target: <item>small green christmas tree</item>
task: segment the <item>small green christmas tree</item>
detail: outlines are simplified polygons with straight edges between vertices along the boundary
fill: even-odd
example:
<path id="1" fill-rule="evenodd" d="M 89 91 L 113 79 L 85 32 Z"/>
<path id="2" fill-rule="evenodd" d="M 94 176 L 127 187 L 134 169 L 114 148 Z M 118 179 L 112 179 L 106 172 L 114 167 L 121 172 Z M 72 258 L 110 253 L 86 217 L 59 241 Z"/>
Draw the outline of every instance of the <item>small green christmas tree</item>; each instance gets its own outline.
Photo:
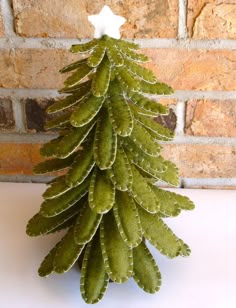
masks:
<path id="1" fill-rule="evenodd" d="M 84 58 L 61 69 L 61 73 L 73 72 L 65 81 L 65 87 L 59 92 L 69 94 L 64 98 L 60 99 L 47 109 L 50 114 L 64 112 L 46 123 L 46 129 L 59 128 L 59 137 L 45 144 L 41 149 L 41 154 L 49 159 L 35 166 L 35 173 L 42 174 L 66 169 L 65 174 L 54 179 L 43 194 L 44 201 L 39 212 L 27 224 L 27 235 L 36 236 L 67 229 L 65 236 L 49 253 L 40 266 L 39 275 L 45 277 L 52 273 L 65 273 L 78 261 L 82 262 L 81 277 L 81 294 L 86 303 L 96 303 L 101 299 L 108 285 L 109 279 L 118 283 L 123 283 L 132 277 L 144 291 L 153 293 L 159 290 L 161 283 L 161 276 L 157 266 L 145 243 L 146 239 L 163 254 L 171 258 L 190 255 L 190 248 L 170 230 L 161 218 L 178 215 L 183 210 L 193 209 L 193 203 L 186 197 L 159 188 L 154 184 L 160 180 L 171 185 L 178 185 L 178 174 L 176 165 L 160 156 L 161 146 L 159 142 L 170 141 L 174 136 L 172 131 L 155 122 L 153 118 L 168 113 L 168 108 L 147 97 L 147 94 L 169 94 L 173 91 L 168 85 L 158 82 L 153 73 L 139 64 L 149 61 L 146 56 L 138 52 L 138 45 L 130 42 L 104 35 L 85 44 L 73 45 L 69 51 L 76 53 L 89 53 L 88 57 Z"/>

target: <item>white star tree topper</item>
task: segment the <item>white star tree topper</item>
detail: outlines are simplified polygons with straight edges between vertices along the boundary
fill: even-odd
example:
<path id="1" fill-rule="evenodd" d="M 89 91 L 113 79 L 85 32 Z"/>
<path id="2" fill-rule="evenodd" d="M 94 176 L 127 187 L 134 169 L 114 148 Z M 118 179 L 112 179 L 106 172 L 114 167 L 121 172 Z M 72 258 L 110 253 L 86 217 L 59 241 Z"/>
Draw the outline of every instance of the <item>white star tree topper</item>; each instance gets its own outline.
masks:
<path id="1" fill-rule="evenodd" d="M 99 14 L 95 15 L 90 15 L 88 18 L 89 22 L 91 22 L 95 29 L 94 36 L 96 38 L 100 38 L 104 35 L 107 35 L 116 39 L 118 39 L 121 37 L 119 29 L 125 22 L 126 20 L 124 17 L 120 16 L 114 14 L 110 8 L 106 5 L 102 8 L 102 9 Z"/>

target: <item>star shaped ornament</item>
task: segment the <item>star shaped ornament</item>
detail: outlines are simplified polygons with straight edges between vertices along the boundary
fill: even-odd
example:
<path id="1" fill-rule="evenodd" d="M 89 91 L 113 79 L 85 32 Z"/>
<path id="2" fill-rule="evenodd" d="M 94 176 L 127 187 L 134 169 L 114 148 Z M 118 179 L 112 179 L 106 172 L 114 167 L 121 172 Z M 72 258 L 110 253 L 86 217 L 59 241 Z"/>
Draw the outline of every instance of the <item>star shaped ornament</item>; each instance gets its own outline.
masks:
<path id="1" fill-rule="evenodd" d="M 106 5 L 105 5 L 98 15 L 90 15 L 88 18 L 89 22 L 91 22 L 95 29 L 94 36 L 96 38 L 100 38 L 104 35 L 107 35 L 116 39 L 118 39 L 121 37 L 119 29 L 125 22 L 126 20 L 124 17 L 120 16 L 114 14 L 110 8 Z"/>

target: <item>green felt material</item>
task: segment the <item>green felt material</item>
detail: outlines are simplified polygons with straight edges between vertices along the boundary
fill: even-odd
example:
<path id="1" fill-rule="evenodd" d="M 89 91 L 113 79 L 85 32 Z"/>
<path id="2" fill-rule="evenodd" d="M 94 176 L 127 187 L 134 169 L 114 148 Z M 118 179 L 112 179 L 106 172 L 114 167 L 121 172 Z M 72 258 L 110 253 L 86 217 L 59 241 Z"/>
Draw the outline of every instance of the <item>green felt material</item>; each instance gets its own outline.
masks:
<path id="1" fill-rule="evenodd" d="M 145 63 L 146 62 L 148 61 L 148 57 L 147 56 L 143 54 L 139 54 L 135 52 L 129 48 L 128 48 L 125 46 L 120 45 L 121 49 L 120 50 L 124 55 L 127 58 L 132 61 Z"/>
<path id="2" fill-rule="evenodd" d="M 81 102 L 77 108 L 73 111 L 71 116 L 70 119 L 71 125 L 75 127 L 81 127 L 87 124 L 92 121 L 102 107 L 104 100 L 104 98 L 96 97 L 92 95 L 87 99 L 82 102 Z"/>
<path id="3" fill-rule="evenodd" d="M 74 161 L 65 178 L 66 184 L 69 186 L 77 186 L 83 182 L 87 177 L 91 171 L 95 164 L 94 158 L 93 155 L 93 144 L 91 141 L 84 145 L 83 149 L 79 151 L 77 156 L 74 160 Z"/>
<path id="4" fill-rule="evenodd" d="M 145 127 L 141 125 L 138 121 L 134 121 L 134 126 L 131 134 L 129 138 L 139 147 L 142 151 L 151 156 L 159 156 L 161 148 L 161 146 L 155 142 L 154 138 L 151 135 L 146 129 Z"/>
<path id="5" fill-rule="evenodd" d="M 72 188 L 66 184 L 65 180 L 65 176 L 60 176 L 62 177 L 59 177 L 52 183 L 51 184 L 46 190 L 43 194 L 43 198 L 46 199 L 52 199 L 57 197 L 63 194 Z"/>
<path id="6" fill-rule="evenodd" d="M 53 262 L 54 270 L 55 272 L 60 274 L 68 271 L 74 264 L 78 258 L 82 251 L 84 247 L 84 245 L 80 245 L 75 242 L 74 237 L 74 230 L 72 227 L 63 238 L 59 244 L 56 251 Z"/>
<path id="7" fill-rule="evenodd" d="M 154 293 L 158 291 L 160 289 L 161 283 L 161 275 L 159 270 L 153 258 L 153 257 L 146 246 L 144 242 L 141 243 L 141 244 L 133 249 L 133 260 L 134 262 L 133 267 L 134 275 L 134 279 L 139 286 L 141 288 L 146 292 L 150 293 Z"/>
<path id="8" fill-rule="evenodd" d="M 74 53 L 83 53 L 91 51 L 91 50 L 95 48 L 94 47 L 98 45 L 99 41 L 100 40 L 94 39 L 88 42 L 83 44 L 79 44 L 73 45 L 72 46 L 70 49 L 71 52 Z"/>
<path id="9" fill-rule="evenodd" d="M 71 114 L 71 112 L 66 112 L 68 113 L 63 113 L 63 114 L 51 120 L 47 121 L 44 127 L 47 130 L 53 129 L 57 127 L 63 126 L 65 124 L 69 123 Z"/>
<path id="10" fill-rule="evenodd" d="M 81 208 L 81 204 L 77 203 L 75 205 L 60 214 L 53 217 L 45 217 L 41 215 L 38 213 L 32 217 L 29 221 L 27 225 L 26 232 L 29 236 L 37 236 L 46 234 L 56 229 L 70 219 L 78 214 Z"/>
<path id="11" fill-rule="evenodd" d="M 101 170 L 110 168 L 114 162 L 116 156 L 117 144 L 117 136 L 113 130 L 112 125 L 109 119 L 108 113 L 104 109 L 103 112 L 98 120 L 96 127 L 96 130 L 94 144 L 94 158 L 97 165 Z"/>
<path id="12" fill-rule="evenodd" d="M 60 242 L 58 243 L 57 243 L 53 249 L 51 249 L 47 256 L 44 259 L 40 265 L 38 272 L 39 276 L 43 277 L 47 277 L 48 276 L 54 272 L 54 260 L 58 246 L 59 246 Z"/>
<path id="13" fill-rule="evenodd" d="M 101 300 L 107 288 L 109 280 L 108 274 L 106 273 L 102 253 L 99 238 L 99 233 L 97 233 L 93 240 L 87 245 L 82 265 L 81 277 L 80 286 L 81 294 L 86 303 L 91 304 L 96 303 Z"/>
<path id="14" fill-rule="evenodd" d="M 108 89 L 111 75 L 111 65 L 107 57 L 104 57 L 104 58 L 102 61 L 100 66 L 98 67 L 93 79 L 92 84 L 92 92 L 94 96 L 99 97 L 105 96 L 106 93 Z"/>
<path id="15" fill-rule="evenodd" d="M 140 244 L 142 240 L 142 230 L 139 215 L 134 201 L 132 197 L 127 193 L 129 192 L 116 191 L 116 197 L 114 207 L 113 207 L 115 219 L 117 224 L 118 229 L 123 240 L 129 247 L 133 248 Z"/>
<path id="16" fill-rule="evenodd" d="M 116 89 L 111 89 L 117 85 L 114 81 L 110 88 L 109 95 L 110 93 L 110 99 L 106 99 L 108 108 L 109 116 L 111 120 L 112 126 L 115 132 L 119 135 L 125 137 L 130 135 L 132 131 L 133 127 L 133 119 L 131 111 L 129 106 L 126 100 L 120 93 L 121 92 L 117 93 Z"/>
<path id="17" fill-rule="evenodd" d="M 92 210 L 97 213 L 103 214 L 108 212 L 112 207 L 114 203 L 115 195 L 115 188 L 113 184 L 110 180 L 106 172 L 107 171 L 102 171 L 97 168 L 95 168 L 91 179 L 89 190 L 89 205 Z"/>
<path id="18" fill-rule="evenodd" d="M 160 180 L 173 186 L 178 186 L 179 184 L 179 174 L 178 169 L 175 164 L 169 161 L 165 161 L 166 170 L 163 172 L 158 174 L 157 177 Z"/>
<path id="19" fill-rule="evenodd" d="M 154 84 L 151 84 L 143 80 L 141 80 L 139 84 L 140 86 L 141 91 L 140 92 L 152 94 L 163 95 L 171 94 L 173 93 L 173 89 L 171 87 L 164 83 L 160 83 L 158 82 Z"/>
<path id="20" fill-rule="evenodd" d="M 153 84 L 157 82 L 156 76 L 155 76 L 153 72 L 144 67 L 143 67 L 136 63 L 130 60 L 125 59 L 125 65 L 130 72 L 142 80 L 143 80 L 149 83 Z"/>
<path id="21" fill-rule="evenodd" d="M 107 54 L 109 60 L 112 65 L 118 67 L 123 66 L 124 62 L 124 60 L 121 54 L 116 46 L 117 45 L 111 44 L 108 45 Z"/>
<path id="22" fill-rule="evenodd" d="M 156 117 L 158 114 L 162 114 L 165 115 L 169 113 L 169 108 L 161 104 L 142 95 L 142 94 L 130 92 L 129 94 L 128 92 L 129 97 L 133 103 L 140 107 L 139 108 L 152 113 L 154 115 L 155 113 Z"/>
<path id="23" fill-rule="evenodd" d="M 104 57 L 106 51 L 106 47 L 103 44 L 99 43 L 94 49 L 91 55 L 87 61 L 87 64 L 91 67 L 97 67 L 102 61 Z"/>
<path id="24" fill-rule="evenodd" d="M 139 45 L 133 42 L 127 41 L 120 39 L 117 40 L 116 41 L 115 39 L 114 44 L 117 44 L 117 48 L 119 49 L 121 48 L 126 49 L 137 50 L 139 49 Z"/>
<path id="25" fill-rule="evenodd" d="M 43 174 L 51 172 L 59 171 L 69 167 L 73 162 L 74 158 L 75 158 L 76 154 L 74 154 L 64 159 L 53 159 L 47 160 L 36 165 L 33 170 L 35 174 Z"/>
<path id="26" fill-rule="evenodd" d="M 125 152 L 121 146 L 118 146 L 116 154 L 116 158 L 112 166 L 108 171 L 109 176 L 111 180 L 117 189 L 123 191 L 127 191 L 130 186 L 132 182 L 132 172 L 130 164 Z"/>
<path id="27" fill-rule="evenodd" d="M 126 69 L 127 68 L 123 66 L 121 67 L 117 67 L 116 70 L 116 74 L 117 78 L 121 84 L 123 88 L 124 88 L 128 89 L 132 91 L 136 91 L 140 88 L 139 85 L 139 80 L 132 74 Z"/>
<path id="28" fill-rule="evenodd" d="M 91 80 L 86 80 L 88 81 L 84 81 L 72 87 L 64 87 L 58 91 L 58 92 L 62 94 L 66 94 L 81 95 L 81 93 L 85 93 L 85 94 L 90 91 L 91 85 Z M 87 76 L 90 77 L 92 76 Z"/>
<path id="29" fill-rule="evenodd" d="M 151 189 L 144 177 L 140 174 L 138 170 L 132 164 L 131 168 L 132 168 L 133 179 L 132 184 L 130 188 L 130 192 L 137 203 L 143 208 L 147 211 L 151 213 L 155 213 L 159 211 L 159 205 L 154 193 Z"/>
<path id="30" fill-rule="evenodd" d="M 88 188 L 90 180 L 89 178 L 86 178 L 86 180 L 78 186 L 69 190 L 69 191 L 58 197 L 57 198 L 45 200 L 42 204 L 40 210 L 40 214 L 45 217 L 52 217 L 57 215 L 65 211 L 75 204 L 77 202 L 88 192 Z"/>
<path id="31" fill-rule="evenodd" d="M 77 85 L 86 77 L 91 73 L 93 69 L 86 64 L 88 63 L 85 63 L 80 66 L 78 70 L 75 71 L 72 75 L 68 77 L 64 83 L 65 87 L 73 87 Z"/>
<path id="32" fill-rule="evenodd" d="M 59 70 L 60 73 L 65 73 L 70 72 L 79 68 L 81 68 L 79 67 L 87 62 L 87 59 L 81 59 L 81 60 L 74 62 L 66 66 Z"/>
<path id="33" fill-rule="evenodd" d="M 171 258 L 178 256 L 181 248 L 182 244 L 179 239 L 163 221 L 157 214 L 151 214 L 139 207 L 138 207 L 142 228 L 144 233 L 144 237 L 151 242 L 151 244 L 155 246 L 161 253 Z"/>
<path id="34" fill-rule="evenodd" d="M 100 238 L 103 258 L 106 270 L 111 280 L 117 283 L 122 283 L 128 280 L 132 276 L 133 272 L 133 262 L 132 249 L 126 245 L 122 238 L 118 229 L 116 223 L 113 213 L 109 212 L 103 217 L 100 229 Z"/>
<path id="35" fill-rule="evenodd" d="M 85 202 L 82 209 L 81 210 L 75 224 L 74 231 L 74 237 L 77 244 L 85 244 L 89 242 L 93 237 L 98 228 L 102 218 L 102 214 L 98 214 L 91 210 L 91 209 L 88 204 L 88 202 Z"/>

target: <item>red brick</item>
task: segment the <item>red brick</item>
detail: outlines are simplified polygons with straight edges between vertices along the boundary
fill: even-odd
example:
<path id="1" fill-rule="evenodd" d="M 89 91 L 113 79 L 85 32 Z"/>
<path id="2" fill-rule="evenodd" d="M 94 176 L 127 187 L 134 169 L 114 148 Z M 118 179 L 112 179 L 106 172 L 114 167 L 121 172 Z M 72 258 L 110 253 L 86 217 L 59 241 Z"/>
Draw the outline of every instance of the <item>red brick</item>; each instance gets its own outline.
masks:
<path id="1" fill-rule="evenodd" d="M 15 19 L 15 27 L 18 35 L 29 37 L 62 37 L 85 38 L 93 38 L 94 29 L 88 21 L 88 16 L 92 14 L 98 14 L 104 5 L 109 5 L 115 14 L 123 16 L 127 19 L 127 23 L 121 28 L 125 38 L 126 37 L 132 38 L 137 37 L 141 38 L 160 37 L 176 37 L 178 26 L 178 1 L 174 0 L 164 1 L 160 0 L 152 1 L 143 0 L 143 1 L 105 0 L 96 1 L 90 0 L 83 1 L 75 0 L 60 1 L 56 0 L 43 0 L 39 1 L 27 0 L 13 0 L 13 8 Z"/>
<path id="2" fill-rule="evenodd" d="M 195 39 L 236 39 L 236 4 L 235 0 L 188 0 L 188 14 L 187 19 L 188 31 L 189 35 Z"/>
<path id="3" fill-rule="evenodd" d="M 187 135 L 201 136 L 222 137 L 236 137 L 236 101 L 232 101 L 228 100 L 224 101 L 214 100 L 192 100 L 187 103 L 186 118 L 186 124 L 185 131 Z"/>
<path id="4" fill-rule="evenodd" d="M 176 163 L 179 168 L 180 172 L 180 176 L 186 178 L 236 178 L 236 146 L 226 145 L 187 144 L 170 144 L 168 145 L 164 145 L 164 149 L 163 156 L 167 158 Z"/>

